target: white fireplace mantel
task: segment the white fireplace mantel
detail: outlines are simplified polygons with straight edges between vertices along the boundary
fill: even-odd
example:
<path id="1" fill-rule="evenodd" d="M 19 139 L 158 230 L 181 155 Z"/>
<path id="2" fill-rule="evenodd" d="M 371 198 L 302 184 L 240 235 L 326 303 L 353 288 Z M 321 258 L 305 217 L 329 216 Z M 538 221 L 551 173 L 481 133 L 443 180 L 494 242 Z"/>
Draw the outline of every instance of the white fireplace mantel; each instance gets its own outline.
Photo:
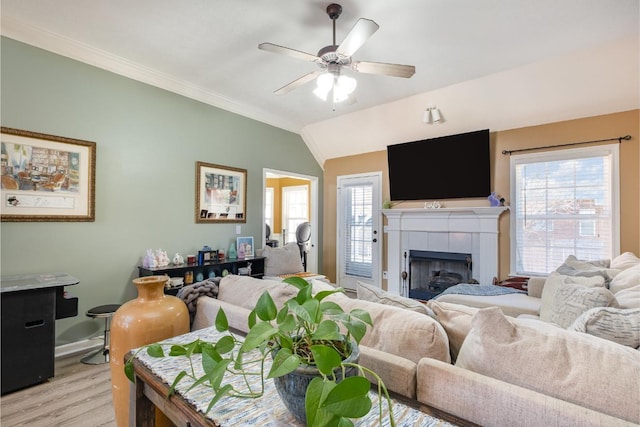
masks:
<path id="1" fill-rule="evenodd" d="M 384 230 L 387 236 L 388 262 L 388 291 L 399 295 L 408 296 L 408 289 L 402 276 L 407 267 L 408 250 L 423 250 L 443 252 L 471 253 L 473 262 L 473 278 L 484 284 L 490 284 L 498 274 L 498 236 L 499 230 L 498 221 L 500 216 L 508 207 L 467 207 L 424 209 L 387 209 L 381 210 L 388 220 Z"/>

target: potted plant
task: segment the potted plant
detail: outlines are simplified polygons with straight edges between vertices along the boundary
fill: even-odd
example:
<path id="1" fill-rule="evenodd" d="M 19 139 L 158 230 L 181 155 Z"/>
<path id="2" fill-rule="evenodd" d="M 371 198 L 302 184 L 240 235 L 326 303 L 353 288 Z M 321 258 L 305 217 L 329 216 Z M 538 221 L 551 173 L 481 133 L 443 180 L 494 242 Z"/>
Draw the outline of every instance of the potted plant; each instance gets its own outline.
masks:
<path id="1" fill-rule="evenodd" d="M 173 393 L 177 384 L 187 376 L 194 381 L 192 388 L 200 384 L 210 387 L 213 392 L 207 412 L 224 396 L 257 398 L 263 394 L 265 380 L 273 378 L 279 394 L 292 414 L 309 426 L 353 426 L 351 419 L 363 417 L 371 410 L 372 402 L 368 394 L 371 384 L 364 374 L 374 377 L 378 385 L 380 421 L 382 425 L 382 407 L 384 399 L 391 410 L 391 400 L 382 379 L 373 371 L 357 363 L 359 343 L 372 323 L 369 313 L 358 308 L 347 313 L 336 303 L 324 299 L 330 295 L 345 291 L 341 288 L 312 294 L 312 286 L 302 278 L 292 277 L 284 281 L 298 288 L 297 295 L 278 308 L 267 291 L 262 294 L 248 319 L 249 331 L 244 340 L 229 332 L 227 317 L 221 308 L 214 323 L 217 330 L 226 334 L 215 342 L 196 341 L 186 344 L 172 344 L 169 356 L 182 356 L 190 358 L 195 354 L 201 354 L 204 374 L 197 376 L 194 369 L 179 372 L 170 388 L 169 394 Z M 224 381 L 225 375 L 260 376 L 262 384 L 260 389 L 239 390 Z M 155 357 L 166 357 L 161 342 L 140 348 Z M 294 397 L 293 403 L 287 403 L 286 391 L 296 384 L 299 388 L 302 380 L 304 396 Z M 133 381 L 133 355 L 124 366 L 127 376 Z M 273 359 L 269 373 L 264 368 L 264 362 L 268 357 Z M 389 424 L 395 426 L 392 413 L 389 409 Z M 304 403 L 304 412 L 300 414 L 301 398 Z M 292 375 L 301 375 L 305 378 L 287 378 Z"/>

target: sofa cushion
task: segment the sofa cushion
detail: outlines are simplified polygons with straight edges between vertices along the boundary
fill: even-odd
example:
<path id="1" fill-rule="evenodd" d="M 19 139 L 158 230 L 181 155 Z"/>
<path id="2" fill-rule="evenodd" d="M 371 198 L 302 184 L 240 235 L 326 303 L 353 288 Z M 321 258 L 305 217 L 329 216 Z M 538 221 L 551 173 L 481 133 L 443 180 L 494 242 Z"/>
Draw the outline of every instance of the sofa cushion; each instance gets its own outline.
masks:
<path id="1" fill-rule="evenodd" d="M 541 298 L 544 286 L 546 281 L 546 277 L 530 277 L 527 283 L 527 294 L 532 297 Z"/>
<path id="2" fill-rule="evenodd" d="M 340 305 L 345 312 L 349 312 L 356 308 L 366 310 L 371 316 L 373 323 L 373 327 L 369 329 L 360 344 L 399 356 L 417 363 L 423 357 L 430 357 L 450 363 L 449 346 L 447 335 L 443 327 L 435 320 L 428 316 L 400 308 L 342 296 L 337 298 L 331 295 L 328 299 Z"/>
<path id="3" fill-rule="evenodd" d="M 278 308 L 282 307 L 286 301 L 297 295 L 298 289 L 290 284 L 269 280 L 262 280 L 247 276 L 228 275 L 220 281 L 219 288 L 218 299 L 252 310 L 254 309 L 257 302 L 266 289 L 273 299 Z"/>
<path id="4" fill-rule="evenodd" d="M 264 272 L 265 276 L 276 276 L 284 274 L 298 273 L 304 271 L 299 248 L 295 242 L 291 242 L 281 247 L 274 248 L 267 246 L 264 247 L 262 254 L 265 258 L 265 263 Z"/>
<path id="5" fill-rule="evenodd" d="M 541 298 L 539 315 L 541 320 L 549 322 L 551 321 L 552 306 L 555 295 L 557 291 L 562 285 L 575 284 L 589 287 L 604 286 L 604 278 L 600 276 L 586 277 L 577 276 L 575 277 L 563 275 L 556 272 L 552 272 L 548 276 L 543 289 Z"/>
<path id="6" fill-rule="evenodd" d="M 545 394 L 636 423 L 640 422 L 637 396 L 640 396 L 640 354 L 637 350 L 587 335 L 551 327 L 538 329 L 528 324 L 522 324 L 516 319 L 507 319 L 497 307 L 479 310 L 472 320 L 472 327 L 463 344 L 457 359 L 456 366 Z"/>
<path id="7" fill-rule="evenodd" d="M 621 270 L 625 270 L 632 267 L 640 265 L 640 259 L 634 253 L 630 252 L 626 252 L 616 257 L 611 260 L 610 268 Z"/>
<path id="8" fill-rule="evenodd" d="M 448 294 L 438 296 L 437 301 L 442 302 L 465 305 L 478 308 L 497 307 L 501 309 L 505 315 L 516 317 L 522 314 L 538 315 L 540 310 L 540 298 L 536 298 L 522 293 L 510 293 L 512 294 L 484 296 L 457 294 Z"/>
<path id="9" fill-rule="evenodd" d="M 564 328 L 569 327 L 581 314 L 594 307 L 617 307 L 617 302 L 614 295 L 608 289 L 600 287 L 591 288 L 579 285 L 571 284 L 566 284 L 559 287 L 554 296 L 551 310 L 550 321 Z"/>
<path id="10" fill-rule="evenodd" d="M 322 291 L 331 291 L 336 289 L 337 288 L 325 280 L 313 279 L 310 282 L 312 286 L 312 294 L 314 295 Z"/>
<path id="11" fill-rule="evenodd" d="M 430 300 L 426 303 L 435 314 L 438 321 L 443 327 L 447 334 L 449 341 L 451 360 L 455 363 L 460 349 L 467 335 L 471 328 L 471 318 L 480 309 L 459 304 L 455 304 L 434 300 Z"/>
<path id="12" fill-rule="evenodd" d="M 633 266 L 623 270 L 611 280 L 609 287 L 610 290 L 615 294 L 621 291 L 635 286 L 640 284 L 640 263 L 639 265 Z"/>
<path id="13" fill-rule="evenodd" d="M 640 348 L 640 308 L 632 309 L 622 309 L 610 307 L 599 307 L 588 310 L 576 319 L 568 329 L 573 331 L 585 333 L 592 335 L 634 348 Z"/>
<path id="14" fill-rule="evenodd" d="M 372 285 L 358 281 L 357 284 L 357 298 L 359 299 L 397 307 L 424 314 L 431 315 L 434 313 L 429 313 L 426 305 L 414 299 L 404 297 L 392 294 Z"/>
<path id="15" fill-rule="evenodd" d="M 635 286 L 615 293 L 616 299 L 620 308 L 640 308 L 640 284 Z"/>
<path id="16" fill-rule="evenodd" d="M 599 276 L 603 277 L 607 286 L 611 280 L 621 270 L 609 268 L 609 260 L 585 261 L 578 260 L 574 255 L 569 255 L 563 264 L 556 269 L 556 272 L 564 275 L 571 276 L 590 277 Z"/>
<path id="17" fill-rule="evenodd" d="M 191 330 L 196 330 L 201 329 L 215 325 L 215 320 L 218 313 L 219 309 L 223 310 L 227 318 L 229 326 L 232 329 L 246 335 L 249 330 L 248 321 L 250 310 L 246 308 L 217 299 L 206 296 L 203 296 L 197 299 L 197 310 Z"/>

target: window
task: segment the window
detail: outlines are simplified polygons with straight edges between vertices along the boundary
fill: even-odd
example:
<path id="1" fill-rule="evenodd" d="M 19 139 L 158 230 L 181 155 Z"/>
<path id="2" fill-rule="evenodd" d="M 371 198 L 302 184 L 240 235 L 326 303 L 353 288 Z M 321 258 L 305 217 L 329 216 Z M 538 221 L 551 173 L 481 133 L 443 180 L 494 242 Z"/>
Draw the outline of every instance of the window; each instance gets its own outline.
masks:
<path id="1" fill-rule="evenodd" d="M 372 204 L 373 194 L 373 186 L 368 183 L 364 185 L 354 186 L 345 186 L 346 199 L 345 197 L 346 210 L 350 213 L 344 217 L 346 222 L 345 227 L 346 235 L 345 268 L 347 274 L 354 276 L 366 278 L 372 278 L 372 273 L 371 269 L 372 263 L 372 241 L 373 237 L 372 230 L 372 222 L 373 208 Z"/>
<path id="2" fill-rule="evenodd" d="M 618 145 L 573 149 L 534 154 L 515 155 L 511 157 L 511 198 L 512 202 L 511 223 L 511 273 L 518 275 L 544 275 L 556 269 L 570 255 L 574 255 L 579 259 L 590 260 L 611 258 L 619 252 L 619 222 Z"/>
<path id="3" fill-rule="evenodd" d="M 290 242 L 296 242 L 296 232 L 297 226 L 304 222 L 309 221 L 308 214 L 309 210 L 308 197 L 310 188 L 306 185 L 300 186 L 290 186 L 282 188 L 283 230 L 285 234 L 285 243 Z"/>
<path id="4" fill-rule="evenodd" d="M 274 187 L 265 187 L 265 208 L 264 215 L 266 224 L 271 228 L 272 232 L 274 232 L 273 225 L 274 201 Z"/>

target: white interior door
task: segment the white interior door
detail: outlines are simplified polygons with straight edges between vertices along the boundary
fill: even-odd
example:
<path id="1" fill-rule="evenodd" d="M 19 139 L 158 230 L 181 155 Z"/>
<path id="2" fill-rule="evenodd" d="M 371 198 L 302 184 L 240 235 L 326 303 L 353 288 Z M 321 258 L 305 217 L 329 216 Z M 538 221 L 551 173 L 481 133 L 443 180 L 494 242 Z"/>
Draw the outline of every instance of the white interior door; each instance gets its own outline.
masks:
<path id="1" fill-rule="evenodd" d="M 381 279 L 381 242 L 382 235 L 380 227 L 381 223 L 381 172 L 364 174 L 341 176 L 337 179 L 338 192 L 337 215 L 337 249 L 337 277 L 338 285 L 347 289 L 355 290 L 359 280 L 380 287 Z"/>

